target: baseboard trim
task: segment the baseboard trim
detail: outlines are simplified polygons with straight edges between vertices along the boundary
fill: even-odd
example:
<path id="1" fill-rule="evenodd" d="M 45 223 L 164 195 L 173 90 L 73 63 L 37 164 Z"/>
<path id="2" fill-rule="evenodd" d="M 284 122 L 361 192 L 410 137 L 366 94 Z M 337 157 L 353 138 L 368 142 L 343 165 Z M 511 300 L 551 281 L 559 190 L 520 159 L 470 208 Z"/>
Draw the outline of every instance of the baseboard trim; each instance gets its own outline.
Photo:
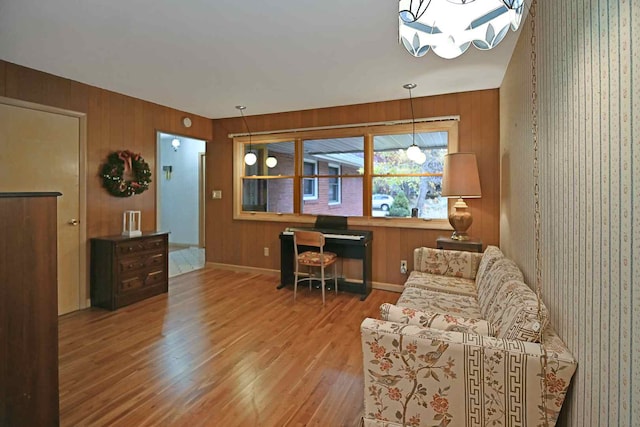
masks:
<path id="1" fill-rule="evenodd" d="M 280 276 L 280 271 L 278 270 L 262 268 L 237 265 L 221 263 L 210 262 L 206 262 L 206 266 L 219 269 L 226 270 L 241 272 L 255 273 Z"/>
<path id="2" fill-rule="evenodd" d="M 211 262 L 206 262 L 207 267 L 240 272 L 274 275 L 279 276 L 280 274 L 280 270 L 261 268 L 221 263 Z M 372 288 L 375 289 L 400 293 L 404 290 L 404 286 L 402 285 L 380 282 L 372 282 Z"/>

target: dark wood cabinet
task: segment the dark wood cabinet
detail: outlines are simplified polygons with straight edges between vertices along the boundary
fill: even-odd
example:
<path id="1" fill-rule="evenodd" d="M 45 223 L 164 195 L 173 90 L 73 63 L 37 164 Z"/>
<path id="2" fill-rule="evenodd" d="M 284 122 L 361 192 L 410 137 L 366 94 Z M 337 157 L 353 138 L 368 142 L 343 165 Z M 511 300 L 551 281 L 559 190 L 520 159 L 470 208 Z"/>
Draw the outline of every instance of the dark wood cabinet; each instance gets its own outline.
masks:
<path id="1" fill-rule="evenodd" d="M 483 247 L 482 241 L 470 239 L 471 240 L 454 240 L 450 238 L 444 237 L 439 237 L 436 241 L 436 245 L 437 249 L 452 250 L 464 251 L 475 252 L 483 252 L 482 245 Z"/>
<path id="2" fill-rule="evenodd" d="M 57 197 L 61 193 L 0 193 L 0 426 L 59 426 L 58 362 L 57 275 Z"/>
<path id="3" fill-rule="evenodd" d="M 91 239 L 91 304 L 95 306 L 113 310 L 168 291 L 168 233 L 154 232 L 135 237 L 115 236 L 100 237 Z"/>

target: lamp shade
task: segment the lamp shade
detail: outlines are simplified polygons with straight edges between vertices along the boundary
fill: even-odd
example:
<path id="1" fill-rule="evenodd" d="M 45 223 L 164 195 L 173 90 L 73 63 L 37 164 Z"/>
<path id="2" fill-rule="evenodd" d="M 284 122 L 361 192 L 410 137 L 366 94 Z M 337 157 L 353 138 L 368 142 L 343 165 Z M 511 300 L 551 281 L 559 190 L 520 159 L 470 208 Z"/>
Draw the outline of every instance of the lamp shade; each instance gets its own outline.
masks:
<path id="1" fill-rule="evenodd" d="M 444 160 L 442 184 L 442 196 L 448 197 L 471 198 L 477 198 L 481 197 L 481 190 L 476 158 L 475 153 L 451 153 L 444 156 Z"/>

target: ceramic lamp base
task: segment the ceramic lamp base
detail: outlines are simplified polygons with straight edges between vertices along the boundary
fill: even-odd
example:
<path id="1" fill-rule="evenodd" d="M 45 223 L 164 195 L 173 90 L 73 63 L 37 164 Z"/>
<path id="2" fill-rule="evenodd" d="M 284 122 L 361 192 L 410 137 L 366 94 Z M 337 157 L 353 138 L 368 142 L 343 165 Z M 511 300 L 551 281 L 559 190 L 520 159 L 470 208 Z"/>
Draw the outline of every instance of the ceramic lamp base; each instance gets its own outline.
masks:
<path id="1" fill-rule="evenodd" d="M 452 240 L 470 240 L 467 231 L 473 221 L 472 217 L 467 205 L 462 198 L 459 198 L 455 204 L 453 210 L 448 217 L 450 223 L 454 230 L 454 232 L 451 237 Z"/>

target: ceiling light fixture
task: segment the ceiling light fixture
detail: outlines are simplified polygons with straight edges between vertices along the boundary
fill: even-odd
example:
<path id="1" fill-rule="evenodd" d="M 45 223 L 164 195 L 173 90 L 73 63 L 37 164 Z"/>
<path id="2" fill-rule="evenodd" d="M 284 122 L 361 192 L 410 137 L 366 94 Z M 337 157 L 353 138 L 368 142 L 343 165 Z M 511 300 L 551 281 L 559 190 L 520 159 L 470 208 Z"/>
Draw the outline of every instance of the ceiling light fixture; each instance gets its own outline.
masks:
<path id="1" fill-rule="evenodd" d="M 181 144 L 180 140 L 176 137 L 174 137 L 171 143 L 171 145 L 176 153 Z"/>
<path id="2" fill-rule="evenodd" d="M 412 95 L 412 90 L 418 86 L 414 83 L 408 83 L 402 86 L 409 91 L 410 103 L 411 107 L 412 127 L 412 146 L 408 147 L 406 152 L 407 158 L 413 161 L 418 163 L 421 158 L 421 154 L 423 154 L 419 147 L 415 142 L 415 118 L 413 106 Z M 426 161 L 426 154 L 425 159 Z"/>
<path id="3" fill-rule="evenodd" d="M 246 128 L 249 135 L 249 151 L 245 154 L 244 159 L 245 164 L 251 166 L 255 164 L 257 160 L 257 155 L 253 152 L 252 147 L 251 137 L 251 133 L 244 115 L 242 111 L 246 109 L 246 106 L 239 105 L 234 108 L 239 110 L 242 118 L 244 122 Z"/>
<path id="4" fill-rule="evenodd" d="M 471 44 L 482 50 L 489 50 L 496 46 L 505 38 L 510 26 L 515 32 L 521 23 L 524 7 L 524 0 L 399 0 L 399 39 L 407 51 L 416 57 L 423 57 L 431 48 L 437 56 L 448 59 L 456 58 L 465 52 Z"/>

